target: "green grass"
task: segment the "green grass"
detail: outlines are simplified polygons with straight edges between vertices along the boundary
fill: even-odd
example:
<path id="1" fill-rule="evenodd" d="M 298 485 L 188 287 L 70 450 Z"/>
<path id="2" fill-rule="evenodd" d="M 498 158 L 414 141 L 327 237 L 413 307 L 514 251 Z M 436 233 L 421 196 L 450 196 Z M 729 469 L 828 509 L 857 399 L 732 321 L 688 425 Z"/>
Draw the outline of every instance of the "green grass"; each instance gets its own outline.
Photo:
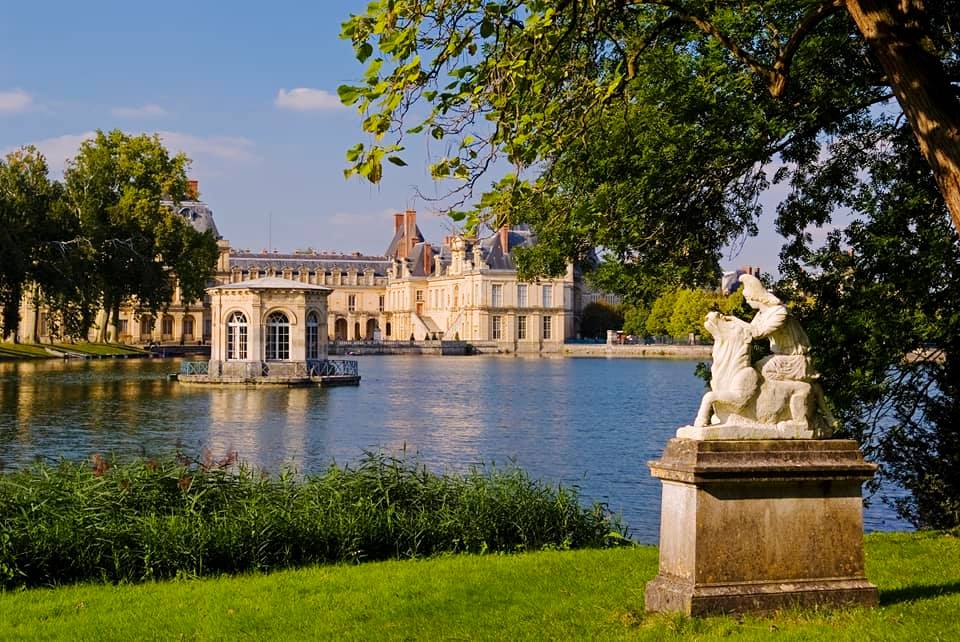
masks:
<path id="1" fill-rule="evenodd" d="M 54 357 L 41 346 L 32 344 L 17 344 L 4 342 L 0 344 L 0 360 L 19 359 L 51 358 Z"/>
<path id="2" fill-rule="evenodd" d="M 17 591 L 0 594 L 0 639 L 167 639 L 212 640 L 219 639 L 506 640 L 960 640 L 960 543 L 956 537 L 940 534 L 883 534 L 867 536 L 868 577 L 881 588 L 880 609 L 789 611 L 766 617 L 719 617 L 693 619 L 671 615 L 648 615 L 643 612 L 643 587 L 656 573 L 657 551 L 650 547 L 604 550 L 554 551 L 509 555 L 452 555 L 432 559 L 318 567 L 273 573 L 131 585 L 76 585 L 64 588 Z"/>
<path id="3" fill-rule="evenodd" d="M 75 343 L 55 343 L 52 348 L 83 354 L 101 356 L 145 355 L 146 351 L 133 347 L 122 344 L 104 344 L 88 342 L 79 342 Z"/>

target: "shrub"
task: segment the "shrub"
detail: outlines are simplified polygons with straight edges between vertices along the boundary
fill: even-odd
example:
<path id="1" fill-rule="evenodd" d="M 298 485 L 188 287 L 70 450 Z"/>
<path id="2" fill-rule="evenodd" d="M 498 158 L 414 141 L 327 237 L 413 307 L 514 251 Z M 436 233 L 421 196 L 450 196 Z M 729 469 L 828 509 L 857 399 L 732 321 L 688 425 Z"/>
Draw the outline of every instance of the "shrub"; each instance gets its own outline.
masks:
<path id="1" fill-rule="evenodd" d="M 273 569 L 306 564 L 421 557 L 448 552 L 478 553 L 607 546 L 625 542 L 625 531 L 603 505 L 581 506 L 575 490 L 545 485 L 517 469 L 474 471 L 464 476 L 435 474 L 417 463 L 369 453 L 355 466 L 332 466 L 320 475 L 300 477 L 288 471 L 274 477 L 238 464 L 233 457 L 217 462 L 188 460 L 180 456 L 162 461 L 143 460 L 122 464 L 96 457 L 92 465 L 64 461 L 55 466 L 39 463 L 25 470 L 0 475 L 0 585 L 6 587 L 48 585 L 79 581 L 135 582 L 141 580 Z"/>

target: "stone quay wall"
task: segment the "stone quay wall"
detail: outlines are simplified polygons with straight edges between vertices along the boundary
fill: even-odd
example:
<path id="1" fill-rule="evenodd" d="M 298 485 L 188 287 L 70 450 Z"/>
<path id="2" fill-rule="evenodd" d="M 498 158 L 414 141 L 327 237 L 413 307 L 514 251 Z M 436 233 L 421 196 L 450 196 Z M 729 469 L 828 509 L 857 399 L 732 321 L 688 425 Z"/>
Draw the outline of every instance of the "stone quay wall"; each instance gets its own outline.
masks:
<path id="1" fill-rule="evenodd" d="M 709 360 L 711 357 L 712 345 L 676 345 L 654 344 L 645 345 L 571 344 L 564 344 L 563 349 L 563 355 L 569 357 L 603 357 L 626 358 L 665 358 Z"/>

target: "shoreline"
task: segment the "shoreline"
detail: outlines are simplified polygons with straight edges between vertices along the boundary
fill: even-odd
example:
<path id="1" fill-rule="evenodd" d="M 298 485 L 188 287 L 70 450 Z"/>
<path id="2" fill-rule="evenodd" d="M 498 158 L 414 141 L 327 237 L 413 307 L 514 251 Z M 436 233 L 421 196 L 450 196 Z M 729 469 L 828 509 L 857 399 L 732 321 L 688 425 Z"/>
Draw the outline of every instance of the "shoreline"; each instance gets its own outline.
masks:
<path id="1" fill-rule="evenodd" d="M 681 359 L 710 359 L 712 355 L 712 345 L 667 345 L 659 344 L 637 345 L 578 344 L 565 344 L 560 355 L 573 358 L 594 357 L 627 358 L 658 358 Z"/>

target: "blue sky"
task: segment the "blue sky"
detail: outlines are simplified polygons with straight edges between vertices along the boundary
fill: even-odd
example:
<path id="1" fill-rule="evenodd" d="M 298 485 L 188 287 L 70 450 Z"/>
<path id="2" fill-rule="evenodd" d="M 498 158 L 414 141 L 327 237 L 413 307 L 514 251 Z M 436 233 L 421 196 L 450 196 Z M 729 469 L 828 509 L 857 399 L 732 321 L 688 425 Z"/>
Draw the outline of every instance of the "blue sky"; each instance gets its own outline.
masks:
<path id="1" fill-rule="evenodd" d="M 200 0 L 153 3 L 86 0 L 85 2 L 6 2 L 0 27 L 0 153 L 25 144 L 37 144 L 47 156 L 54 176 L 59 178 L 65 159 L 74 155 L 80 141 L 92 130 L 120 128 L 130 132 L 159 132 L 170 149 L 185 152 L 194 160 L 191 175 L 199 180 L 202 195 L 214 211 L 220 232 L 236 247 L 257 250 L 272 246 L 284 252 L 308 246 L 323 250 L 383 252 L 392 235 L 392 212 L 415 206 L 423 232 L 436 243 L 451 229 L 449 222 L 431 212 L 432 205 L 415 199 L 415 185 L 424 193 L 436 193 L 426 170 L 428 155 L 423 143 L 411 144 L 405 156 L 408 168 L 387 167 L 380 186 L 343 178 L 344 150 L 364 139 L 356 112 L 336 103 L 336 86 L 357 80 L 363 72 L 348 43 L 338 38 L 341 21 L 364 8 L 366 1 L 344 0 L 250 2 L 242 0 L 225 3 Z M 768 215 L 761 237 L 749 240 L 738 256 L 725 258 L 724 267 L 755 264 L 774 271 L 780 242 L 771 231 Z"/>

